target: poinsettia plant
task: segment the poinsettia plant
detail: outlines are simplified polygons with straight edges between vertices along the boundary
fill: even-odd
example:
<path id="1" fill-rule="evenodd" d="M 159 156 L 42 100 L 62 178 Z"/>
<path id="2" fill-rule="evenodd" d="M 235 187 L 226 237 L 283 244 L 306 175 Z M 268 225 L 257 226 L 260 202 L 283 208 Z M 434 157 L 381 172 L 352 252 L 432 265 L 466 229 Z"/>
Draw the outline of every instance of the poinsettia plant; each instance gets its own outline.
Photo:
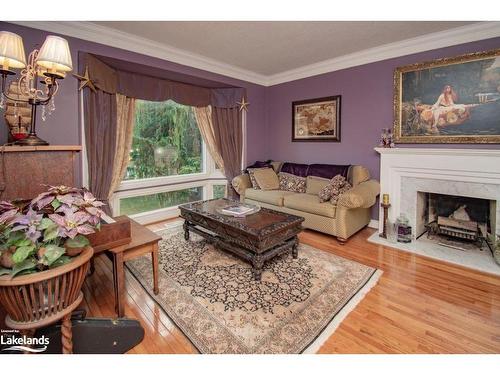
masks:
<path id="1" fill-rule="evenodd" d="M 13 276 L 42 271 L 62 265 L 70 262 L 72 257 L 77 255 L 90 244 L 86 236 L 100 229 L 100 222 L 103 212 L 101 208 L 104 204 L 96 199 L 88 190 L 61 186 L 49 186 L 50 188 L 29 202 L 0 202 L 0 276 L 6 274 Z"/>

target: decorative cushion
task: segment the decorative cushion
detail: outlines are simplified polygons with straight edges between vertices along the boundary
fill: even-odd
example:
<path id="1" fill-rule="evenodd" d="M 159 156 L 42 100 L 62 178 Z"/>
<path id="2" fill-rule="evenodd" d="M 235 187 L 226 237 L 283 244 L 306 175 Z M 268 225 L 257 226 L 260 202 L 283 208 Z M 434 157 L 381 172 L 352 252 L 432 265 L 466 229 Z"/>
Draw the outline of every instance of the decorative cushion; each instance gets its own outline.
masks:
<path id="1" fill-rule="evenodd" d="M 270 163 L 272 167 L 276 173 L 279 173 L 282 165 L 283 163 L 279 161 L 273 161 Z"/>
<path id="2" fill-rule="evenodd" d="M 350 165 L 345 165 L 323 164 L 311 164 L 308 169 L 307 176 L 313 176 L 331 179 L 337 175 L 340 175 L 347 178 L 348 173 Z"/>
<path id="3" fill-rule="evenodd" d="M 345 176 L 337 175 L 330 180 L 329 184 L 324 187 L 319 191 L 318 195 L 320 202 L 325 202 L 329 200 L 331 204 L 336 204 L 339 196 L 340 195 L 351 188 L 352 186 L 347 182 Z"/>
<path id="4" fill-rule="evenodd" d="M 350 185 L 346 180 L 346 183 L 341 187 L 337 190 L 334 190 L 331 197 L 330 202 L 333 205 L 337 205 L 337 203 L 340 197 L 341 196 L 345 193 L 352 189 L 352 185 Z"/>
<path id="5" fill-rule="evenodd" d="M 285 162 L 282 166 L 280 172 L 282 172 L 290 174 L 301 177 L 307 177 L 308 173 L 309 165 L 305 164 L 302 164 Z"/>
<path id="6" fill-rule="evenodd" d="M 261 168 L 266 168 L 272 167 L 271 162 L 270 160 L 266 161 L 256 161 L 245 169 L 245 173 L 248 173 L 248 169 Z"/>
<path id="7" fill-rule="evenodd" d="M 314 176 L 308 176 L 306 179 L 306 192 L 307 194 L 318 195 L 321 190 L 322 189 L 327 185 L 329 184 L 330 180 L 330 179 L 323 178 Z"/>
<path id="8" fill-rule="evenodd" d="M 367 181 L 370 180 L 370 174 L 369 170 L 365 167 L 360 165 L 354 165 L 349 169 L 348 180 L 352 185 L 352 186 L 356 186 L 359 184 Z"/>
<path id="9" fill-rule="evenodd" d="M 281 172 L 278 174 L 279 180 L 279 190 L 290 191 L 300 193 L 306 193 L 306 178 L 297 176 L 289 173 Z"/>
<path id="10" fill-rule="evenodd" d="M 265 167 L 261 168 L 247 168 L 247 173 L 248 171 L 249 176 L 253 189 L 260 189 L 260 187 L 257 181 L 254 176 L 255 171 L 261 169 L 273 169 L 270 167 Z"/>
<path id="11" fill-rule="evenodd" d="M 253 175 L 257 183 L 261 190 L 275 190 L 279 189 L 280 185 L 278 177 L 274 170 L 271 168 L 265 168 L 261 169 L 257 169 L 253 170 Z"/>

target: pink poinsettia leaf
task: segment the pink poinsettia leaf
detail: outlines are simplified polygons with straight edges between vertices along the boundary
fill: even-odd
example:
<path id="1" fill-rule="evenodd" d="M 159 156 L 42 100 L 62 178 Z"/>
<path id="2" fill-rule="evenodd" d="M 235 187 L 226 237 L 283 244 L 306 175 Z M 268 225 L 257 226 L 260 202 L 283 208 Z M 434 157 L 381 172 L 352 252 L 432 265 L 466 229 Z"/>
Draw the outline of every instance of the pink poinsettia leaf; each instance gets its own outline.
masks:
<path id="1" fill-rule="evenodd" d="M 17 209 L 17 207 L 11 203 L 6 201 L 0 201 L 0 212 L 4 213 L 3 212 L 15 209 Z"/>
<path id="2" fill-rule="evenodd" d="M 88 221 L 89 224 L 96 226 L 98 225 L 100 221 L 100 217 L 96 216 L 91 216 Z"/>
<path id="3" fill-rule="evenodd" d="M 87 207 L 85 208 L 88 213 L 95 216 L 99 216 L 99 217 L 103 215 L 103 211 L 100 209 L 96 207 Z"/>
<path id="4" fill-rule="evenodd" d="M 91 192 L 87 191 L 85 191 L 83 195 L 83 199 L 88 202 L 95 200 L 95 198 Z"/>
<path id="5" fill-rule="evenodd" d="M 31 205 L 33 205 L 35 204 L 42 199 L 48 196 L 52 196 L 52 194 L 49 190 L 48 192 L 45 192 L 41 193 L 31 201 Z"/>
<path id="6" fill-rule="evenodd" d="M 54 221 L 57 225 L 61 227 L 65 227 L 66 223 L 64 218 L 65 217 L 58 214 L 50 214 L 49 217 L 52 221 Z"/>
<path id="7" fill-rule="evenodd" d="M 74 209 L 72 207 L 65 204 L 61 206 L 59 210 L 58 208 L 58 212 L 60 212 L 64 213 L 65 216 L 68 217 L 72 216 L 74 213 Z"/>
<path id="8" fill-rule="evenodd" d="M 36 207 L 38 207 L 38 209 L 41 209 L 45 207 L 49 204 L 54 200 L 54 196 L 50 195 L 45 197 L 44 197 L 37 201 L 36 203 Z"/>
<path id="9" fill-rule="evenodd" d="M 83 211 L 78 211 L 73 214 L 70 220 L 73 221 L 78 224 L 82 224 L 86 222 L 90 217 L 90 216 L 87 212 Z"/>
<path id="10" fill-rule="evenodd" d="M 15 217 L 18 212 L 18 210 L 16 209 L 12 209 L 1 214 L 0 217 L 0 224 L 9 223 L 14 220 L 11 220 Z"/>
<path id="11" fill-rule="evenodd" d="M 70 214 L 77 210 L 78 210 L 78 208 L 73 206 L 70 206 L 66 204 L 62 204 L 57 210 L 56 208 L 56 212 L 61 213 Z"/>
<path id="12" fill-rule="evenodd" d="M 28 228 L 28 226 L 26 225 L 16 225 L 18 226 L 14 226 L 11 230 L 12 232 L 15 231 L 24 230 Z"/>
<path id="13" fill-rule="evenodd" d="M 75 228 L 70 229 L 72 230 L 65 230 L 65 235 L 70 238 L 74 238 L 78 233 L 78 230 Z"/>
<path id="14" fill-rule="evenodd" d="M 83 235 L 87 235 L 93 233 L 95 233 L 95 231 L 93 227 L 87 224 L 86 224 L 79 226 L 76 228 L 78 232 L 79 233 Z"/>
<path id="15" fill-rule="evenodd" d="M 66 194 L 64 195 L 58 195 L 57 198 L 61 203 L 66 204 L 69 206 L 70 206 L 76 202 L 78 198 L 76 195 L 72 194 Z"/>

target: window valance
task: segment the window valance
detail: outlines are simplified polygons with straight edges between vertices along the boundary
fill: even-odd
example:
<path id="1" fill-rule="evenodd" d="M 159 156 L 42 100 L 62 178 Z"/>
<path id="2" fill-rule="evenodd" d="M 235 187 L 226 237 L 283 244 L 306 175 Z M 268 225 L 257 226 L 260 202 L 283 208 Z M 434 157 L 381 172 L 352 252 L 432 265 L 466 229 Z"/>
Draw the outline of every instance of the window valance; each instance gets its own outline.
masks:
<path id="1" fill-rule="evenodd" d="M 96 88 L 110 94 L 120 94 L 132 98 L 153 101 L 160 101 L 173 100 L 180 104 L 198 107 L 205 107 L 209 105 L 220 108 L 231 108 L 238 107 L 238 104 L 245 95 L 245 88 L 208 88 L 149 76 L 117 69 L 109 65 L 90 53 L 79 52 L 79 68 L 81 73 L 88 69 L 90 79 Z"/>

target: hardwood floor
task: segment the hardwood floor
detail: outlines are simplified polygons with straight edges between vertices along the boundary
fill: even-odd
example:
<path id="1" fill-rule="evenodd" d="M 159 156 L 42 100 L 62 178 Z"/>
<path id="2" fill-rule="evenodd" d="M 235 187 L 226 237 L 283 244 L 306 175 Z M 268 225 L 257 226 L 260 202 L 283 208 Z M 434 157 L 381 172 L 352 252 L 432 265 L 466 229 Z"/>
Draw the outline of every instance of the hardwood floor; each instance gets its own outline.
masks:
<path id="1" fill-rule="evenodd" d="M 373 229 L 364 229 L 341 247 L 333 237 L 307 230 L 300 235 L 301 242 L 380 269 L 384 271 L 378 283 L 346 318 L 335 332 L 321 348 L 319 353 L 500 353 L 500 277 L 494 276 L 367 242 L 367 238 L 373 233 Z M 162 310 L 158 307 L 132 276 L 127 271 L 125 312 L 128 317 L 140 320 L 145 330 L 145 340 L 141 343 L 129 353 L 195 353 L 196 350 Z M 85 281 L 84 289 L 85 299 L 83 305 L 88 311 L 88 316 L 101 317 L 113 317 L 113 300 L 111 263 L 104 255 L 96 259 L 96 272 Z M 149 226 L 154 229 L 162 228 L 163 224 Z"/>

